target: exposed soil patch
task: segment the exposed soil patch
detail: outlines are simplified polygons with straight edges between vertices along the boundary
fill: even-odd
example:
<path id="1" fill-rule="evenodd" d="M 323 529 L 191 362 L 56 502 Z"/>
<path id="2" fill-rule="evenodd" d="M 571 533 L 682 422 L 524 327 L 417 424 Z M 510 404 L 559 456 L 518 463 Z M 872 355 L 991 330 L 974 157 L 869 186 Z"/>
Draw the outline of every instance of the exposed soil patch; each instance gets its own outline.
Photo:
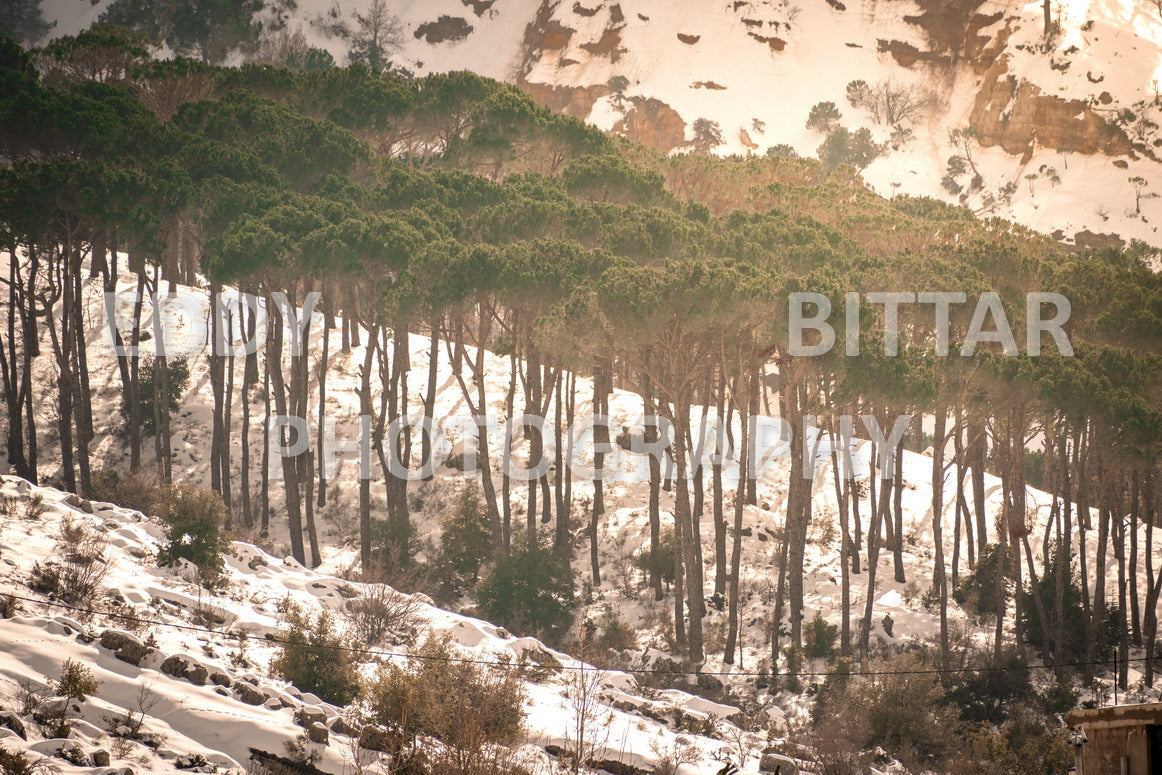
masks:
<path id="1" fill-rule="evenodd" d="M 566 48 L 575 30 L 564 25 L 554 19 L 548 22 L 543 30 L 540 48 L 547 51 L 551 51 L 560 50 Z"/>
<path id="2" fill-rule="evenodd" d="M 606 28 L 603 32 L 601 38 L 594 42 L 581 44 L 581 48 L 591 54 L 601 56 L 608 56 L 611 62 L 617 62 L 626 50 L 621 47 L 621 40 L 620 29 Z"/>
<path id="3" fill-rule="evenodd" d="M 582 119 L 587 118 L 597 100 L 609 93 L 608 87 L 602 84 L 585 87 L 557 86 L 541 83 L 528 82 L 522 77 L 517 80 L 517 86 L 530 95 L 538 102 L 563 113 Z"/>
<path id="4" fill-rule="evenodd" d="M 1114 156 L 1130 153 L 1133 149 L 1132 142 L 1121 128 L 1107 122 L 1083 100 L 1070 100 L 1042 93 L 1039 87 L 1008 74 L 1006 57 L 1002 57 L 987 72 L 968 121 L 978 131 L 978 140 L 982 146 L 1000 145 L 1008 154 L 1031 155 L 1035 143 L 1043 147 L 1088 154 L 1103 153 Z"/>
<path id="5" fill-rule="evenodd" d="M 700 35 L 689 35 L 681 33 L 677 33 L 677 37 L 681 42 L 689 45 L 693 45 L 699 41 L 701 37 Z"/>
<path id="6" fill-rule="evenodd" d="M 917 26 L 923 31 L 928 50 L 923 50 L 908 42 L 896 40 L 879 40 L 879 52 L 890 52 L 901 66 L 910 67 L 917 62 L 926 62 L 945 66 L 967 60 L 978 74 L 988 69 L 1000 54 L 1007 31 L 996 36 L 984 31 L 1001 20 L 1004 12 L 986 13 L 977 12 L 985 0 L 961 0 L 955 3 L 944 0 L 916 0 L 922 13 L 904 16 L 905 22 Z"/>
<path id="7" fill-rule="evenodd" d="M 458 41 L 463 39 L 473 32 L 474 28 L 465 19 L 460 17 L 440 16 L 436 21 L 423 23 L 416 28 L 414 35 L 417 39 L 424 38 L 430 45 L 449 41 Z"/>
<path id="8" fill-rule="evenodd" d="M 724 90 L 728 87 L 726 87 L 713 81 L 699 81 L 691 84 L 691 88 L 699 89 L 700 88 L 704 88 L 712 90 Z"/>
<path id="9" fill-rule="evenodd" d="M 520 85 L 524 77 L 528 73 L 544 51 L 556 51 L 566 47 L 574 31 L 552 18 L 558 3 L 553 0 L 542 0 L 535 16 L 527 25 L 524 32 L 521 49 L 522 53 L 522 61 L 517 73 L 517 84 Z"/>
<path id="10" fill-rule="evenodd" d="M 1124 240 L 1115 234 L 1103 233 L 1097 233 L 1087 230 L 1083 230 L 1074 234 L 1074 241 L 1078 248 L 1084 249 L 1093 248 L 1113 247 L 1118 248 L 1124 247 Z"/>
<path id="11" fill-rule="evenodd" d="M 686 145 L 686 123 L 671 106 L 654 98 L 630 97 L 632 106 L 621 121 L 613 127 L 613 131 L 630 137 L 664 152 Z"/>
<path id="12" fill-rule="evenodd" d="M 461 0 L 462 4 L 471 8 L 478 17 L 482 16 L 486 11 L 490 10 L 497 0 Z"/>
<path id="13" fill-rule="evenodd" d="M 586 8 L 579 2 L 575 2 L 572 8 L 573 12 L 578 15 L 584 17 L 590 17 L 595 16 L 602 6 L 599 5 L 593 9 Z"/>
<path id="14" fill-rule="evenodd" d="M 753 32 L 748 32 L 749 36 L 758 41 L 767 44 L 773 52 L 779 52 L 783 51 L 787 42 L 776 36 L 765 36 L 759 35 Z"/>

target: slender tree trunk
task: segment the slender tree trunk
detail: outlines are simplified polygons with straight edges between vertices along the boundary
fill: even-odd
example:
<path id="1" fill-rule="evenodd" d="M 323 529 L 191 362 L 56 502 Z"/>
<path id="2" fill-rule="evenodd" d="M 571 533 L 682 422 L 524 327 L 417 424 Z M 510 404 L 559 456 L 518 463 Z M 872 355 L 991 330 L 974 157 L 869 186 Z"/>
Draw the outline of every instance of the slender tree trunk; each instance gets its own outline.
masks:
<path id="1" fill-rule="evenodd" d="M 741 568 L 741 552 L 743 521 L 745 509 L 745 488 L 743 484 L 749 476 L 747 468 L 747 455 L 741 455 L 739 463 L 739 478 L 734 500 L 734 527 L 731 545 L 728 622 L 728 627 L 723 660 L 726 664 L 734 664 L 734 657 L 739 637 L 739 595 Z M 739 401 L 741 430 L 741 447 L 744 451 L 749 445 L 749 434 L 750 416 L 744 407 L 745 399 Z M 744 397 L 750 394 L 750 378 L 745 373 L 736 378 L 736 395 Z M 719 485 L 721 481 L 721 466 L 717 465 Z M 725 393 L 725 379 L 720 385 L 721 390 Z M 720 396 L 720 408 L 722 404 Z"/>
<path id="2" fill-rule="evenodd" d="M 726 391 L 726 376 L 720 371 L 716 400 L 716 428 L 714 457 L 712 461 L 711 479 L 712 487 L 712 502 L 715 536 L 715 571 L 714 594 L 721 596 L 726 592 L 727 570 L 726 546 L 727 540 L 724 506 L 722 470 L 724 459 L 725 426 L 730 423 L 730 413 L 726 409 L 725 395 Z M 733 649 L 728 649 L 729 654 Z"/>
<path id="3" fill-rule="evenodd" d="M 985 436 L 985 430 L 982 424 L 974 418 L 970 418 L 968 436 L 970 464 L 972 471 L 972 481 L 973 503 L 976 515 L 978 557 L 983 557 L 988 542 L 987 529 L 987 517 L 985 499 L 985 465 L 987 450 L 987 442 Z"/>
<path id="4" fill-rule="evenodd" d="M 305 496 L 304 500 L 306 529 L 310 551 L 310 568 L 317 568 L 322 562 L 315 518 L 314 503 L 314 479 L 310 472 L 313 467 L 314 451 L 308 450 L 306 454 L 306 462 L 307 474 L 304 479 L 305 485 Z"/>
<path id="5" fill-rule="evenodd" d="M 875 458 L 880 470 L 879 502 L 873 510 L 867 536 L 868 546 L 868 573 L 863 621 L 860 637 L 860 647 L 861 657 L 865 662 L 868 657 L 875 597 L 875 588 L 879 556 L 881 524 L 886 516 L 890 520 L 890 493 L 891 489 L 888 485 L 890 479 L 884 478 L 885 466 L 890 465 L 888 458 L 889 450 L 881 448 Z M 873 469 L 870 475 L 874 478 L 878 473 Z"/>
<path id="6" fill-rule="evenodd" d="M 940 604 L 940 633 L 941 667 L 946 671 L 950 666 L 950 658 L 948 620 L 948 593 L 946 581 L 943 540 L 944 472 L 944 450 L 946 438 L 946 415 L 943 408 L 936 408 L 933 438 L 932 471 L 931 475 L 934 557 L 933 587 Z"/>
<path id="7" fill-rule="evenodd" d="M 1129 575 L 1128 584 L 1131 637 L 1134 646 L 1140 648 L 1142 643 L 1138 585 L 1138 531 L 1137 526 L 1140 522 L 1140 472 L 1136 467 L 1132 473 L 1132 481 L 1129 520 L 1129 533 L 1130 551 L 1127 571 Z"/>
<path id="8" fill-rule="evenodd" d="M 606 422 L 594 424 L 593 432 L 594 454 L 594 476 L 593 483 L 594 493 L 588 531 L 589 545 L 589 555 L 593 584 L 598 587 L 601 583 L 600 566 L 598 550 L 598 534 L 599 518 L 605 511 L 603 478 L 604 460 L 604 450 L 609 444 L 609 429 Z M 608 415 L 608 394 L 610 390 L 610 364 L 605 359 L 595 359 L 594 366 L 592 406 L 595 417 Z"/>
<path id="9" fill-rule="evenodd" d="M 438 382 L 440 327 L 436 322 L 431 325 L 426 390 L 424 401 L 425 416 L 434 422 L 435 416 L 435 405 Z M 428 474 L 422 478 L 425 482 L 432 479 L 434 475 L 433 454 L 431 433 L 423 433 L 421 443 L 421 453 L 423 464 L 428 467 Z"/>
<path id="10" fill-rule="evenodd" d="M 690 501 L 688 464 L 686 441 L 689 436 L 689 402 L 685 394 L 679 393 L 673 403 L 673 415 L 669 418 L 674 426 L 674 456 L 676 469 L 674 517 L 676 525 L 683 535 L 683 563 L 685 571 L 686 601 L 689 618 L 687 632 L 687 654 L 691 663 L 698 665 L 704 660 L 703 628 L 704 604 L 703 572 L 699 548 L 695 546 L 699 539 L 699 532 L 696 527 Z"/>
<path id="11" fill-rule="evenodd" d="M 307 564 L 303 539 L 303 525 L 302 504 L 298 465 L 298 456 L 280 454 L 285 496 L 285 504 L 292 555 L 302 566 Z M 272 297 L 268 295 L 267 306 L 271 316 L 270 349 L 267 355 L 276 411 L 280 417 L 292 417 L 287 388 L 282 369 L 283 316 Z M 286 424 L 280 426 L 280 447 L 289 447 L 290 436 Z"/>
<path id="12" fill-rule="evenodd" d="M 648 516 L 650 529 L 650 548 L 651 554 L 650 583 L 654 591 L 655 600 L 662 600 L 664 595 L 661 568 L 658 561 L 661 550 L 660 496 L 661 484 L 661 462 L 656 454 L 649 454 L 647 463 L 649 472 Z M 656 444 L 659 439 L 657 420 L 658 409 L 654 398 L 652 382 L 648 375 L 642 375 L 644 409 L 648 419 L 643 428 L 643 440 L 647 446 Z M 740 479 L 739 488 L 744 487 Z"/>
<path id="13" fill-rule="evenodd" d="M 326 422 L 326 385 L 329 362 L 329 346 L 330 334 L 334 324 L 334 317 L 329 304 L 323 312 L 322 350 L 318 364 L 318 385 L 316 458 L 318 462 L 317 470 L 318 484 L 318 490 L 316 506 L 322 508 L 326 506 L 326 491 L 327 483 L 324 427 Z"/>
<path id="14" fill-rule="evenodd" d="M 858 548 L 852 546 L 847 516 L 853 481 L 850 454 L 851 435 L 841 422 L 841 426 L 838 430 L 833 427 L 829 430 L 831 452 L 832 474 L 836 494 L 837 512 L 841 533 L 840 567 L 841 573 L 841 601 L 840 646 L 841 656 L 849 656 L 851 649 L 850 612 L 851 600 L 849 554 L 858 553 Z M 842 448 L 842 455 L 837 451 Z"/>
<path id="15" fill-rule="evenodd" d="M 374 360 L 379 339 L 378 324 L 372 323 L 369 329 L 363 362 L 361 366 L 358 394 L 361 418 L 368 418 L 361 421 L 361 437 L 360 442 L 361 454 L 359 478 L 359 524 L 361 565 L 365 573 L 371 569 L 373 562 L 372 549 L 371 490 L 369 438 L 362 437 L 365 432 L 370 430 L 370 419 L 375 411 L 371 391 L 371 376 L 374 366 Z"/>
<path id="16" fill-rule="evenodd" d="M 248 529 L 254 527 L 254 517 L 250 484 L 250 414 L 252 395 L 252 388 L 257 379 L 257 362 L 255 356 L 248 352 L 243 365 L 243 376 L 240 396 L 241 412 L 240 445 L 240 488 L 242 504 L 243 522 Z M 254 312 L 246 307 L 244 293 L 239 289 L 239 334 L 248 345 L 256 335 L 257 324 Z"/>

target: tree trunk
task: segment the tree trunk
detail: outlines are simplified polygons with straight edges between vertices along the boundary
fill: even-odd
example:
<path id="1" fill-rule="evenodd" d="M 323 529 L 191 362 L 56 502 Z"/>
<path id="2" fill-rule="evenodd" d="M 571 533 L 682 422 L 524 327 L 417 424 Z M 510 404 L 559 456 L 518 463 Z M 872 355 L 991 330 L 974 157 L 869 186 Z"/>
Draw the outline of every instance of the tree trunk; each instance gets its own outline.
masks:
<path id="1" fill-rule="evenodd" d="M 727 664 L 734 664 L 734 657 L 739 636 L 739 595 L 741 568 L 741 552 L 743 521 L 745 509 L 745 488 L 743 484 L 749 476 L 747 468 L 747 455 L 740 455 L 739 466 L 739 477 L 734 499 L 734 528 L 731 548 L 729 594 L 728 599 L 728 628 L 723 661 Z M 741 449 L 746 450 L 749 444 L 749 433 L 750 417 L 744 406 L 745 399 L 739 401 L 741 430 Z M 735 395 L 745 397 L 750 393 L 749 379 L 745 374 L 737 377 Z M 717 464 L 718 481 L 721 488 L 721 465 Z M 720 386 L 723 393 L 725 390 L 724 379 Z"/>
<path id="2" fill-rule="evenodd" d="M 931 477 L 934 555 L 933 589 L 939 600 L 940 610 L 940 633 L 941 667 L 946 671 L 950 666 L 949 635 L 948 628 L 948 592 L 946 583 L 943 540 L 944 462 L 944 450 L 946 438 L 946 414 L 942 407 L 936 409 L 933 438 L 932 471 Z"/>

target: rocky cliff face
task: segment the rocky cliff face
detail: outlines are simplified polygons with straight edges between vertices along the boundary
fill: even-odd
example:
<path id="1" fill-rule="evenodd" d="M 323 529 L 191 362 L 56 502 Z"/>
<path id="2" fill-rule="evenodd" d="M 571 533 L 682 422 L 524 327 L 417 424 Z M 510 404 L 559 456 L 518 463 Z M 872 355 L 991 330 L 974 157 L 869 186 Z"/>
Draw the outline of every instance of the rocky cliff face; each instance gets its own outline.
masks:
<path id="1" fill-rule="evenodd" d="M 1003 56 L 985 74 L 983 83 L 975 98 L 969 120 L 970 125 L 976 130 L 979 143 L 985 147 L 997 145 L 1010 154 L 1028 160 L 1038 145 L 1063 152 L 1117 156 L 1134 154 L 1134 146 L 1125 132 L 1092 107 L 1087 100 L 1068 99 L 1045 93 L 1035 84 L 1019 79 L 1008 71 L 1008 58 Z"/>

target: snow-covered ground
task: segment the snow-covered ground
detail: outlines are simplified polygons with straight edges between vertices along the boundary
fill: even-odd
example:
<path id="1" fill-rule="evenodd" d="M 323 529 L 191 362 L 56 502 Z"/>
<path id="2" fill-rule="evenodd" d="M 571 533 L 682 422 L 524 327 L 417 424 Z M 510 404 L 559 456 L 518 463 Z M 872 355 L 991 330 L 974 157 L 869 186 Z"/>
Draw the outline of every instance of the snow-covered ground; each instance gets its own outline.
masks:
<path id="1" fill-rule="evenodd" d="M 73 718 L 74 735 L 68 739 L 43 739 L 29 717 L 23 720 L 27 741 L 0 725 L 0 746 L 53 755 L 60 747 L 111 751 L 111 720 L 137 710 L 141 687 L 148 687 L 150 705 L 144 731 L 165 738 L 159 748 L 133 745 L 129 754 L 111 766 L 144 766 L 149 773 L 178 769 L 182 758 L 199 754 L 226 770 L 245 767 L 251 747 L 285 756 L 285 744 L 305 731 L 294 717 L 304 708 L 323 714 L 330 728 L 344 712 L 269 676 L 266 667 L 279 647 L 265 638 L 279 633 L 279 602 L 289 599 L 310 612 L 326 609 L 341 620 L 344 601 L 360 592 L 362 584 L 306 569 L 291 559 L 272 556 L 252 545 L 235 541 L 229 548 L 222 590 L 208 593 L 184 570 L 157 568 L 155 559 L 163 527 L 138 512 L 99 503 L 5 476 L 0 491 L 10 507 L 0 534 L 0 595 L 41 598 L 25 586 L 34 565 L 59 557 L 57 534 L 64 520 L 107 534 L 105 593 L 82 606 L 146 620 L 125 633 L 125 620 L 22 601 L 14 617 L 0 620 L 0 708 L 16 709 L 22 682 L 43 690 L 68 658 L 89 666 L 101 686 Z M 572 708 L 566 686 L 571 669 L 585 665 L 530 638 L 514 636 L 489 623 L 436 608 L 420 596 L 417 600 L 424 632 L 449 636 L 456 655 L 484 662 L 561 664 L 566 670 L 542 670 L 542 678 L 527 681 L 527 743 L 520 751 L 534 766 L 550 765 L 543 746 L 566 746 Z M 678 733 L 641 714 L 607 707 L 609 735 L 595 756 L 635 766 L 652 766 L 658 745 L 671 748 Z M 605 704 L 648 708 L 656 717 L 679 713 L 688 718 L 721 721 L 738 711 L 673 689 L 653 701 L 641 697 L 632 676 L 614 672 L 600 674 Z M 351 739 L 332 729 L 329 744 L 313 746 L 322 755 L 319 766 L 330 772 L 353 772 Z M 702 759 L 693 771 L 709 769 L 726 744 L 683 732 L 683 739 Z M 207 671 L 198 679 L 176 677 L 162 664 L 179 654 L 192 668 L 200 665 Z M 406 648 L 387 646 L 360 660 L 407 662 Z M 128 662 L 109 647 L 115 638 L 129 639 Z M 35 498 L 44 512 L 29 520 L 25 511 Z M 133 654 L 144 643 L 148 652 Z"/>

